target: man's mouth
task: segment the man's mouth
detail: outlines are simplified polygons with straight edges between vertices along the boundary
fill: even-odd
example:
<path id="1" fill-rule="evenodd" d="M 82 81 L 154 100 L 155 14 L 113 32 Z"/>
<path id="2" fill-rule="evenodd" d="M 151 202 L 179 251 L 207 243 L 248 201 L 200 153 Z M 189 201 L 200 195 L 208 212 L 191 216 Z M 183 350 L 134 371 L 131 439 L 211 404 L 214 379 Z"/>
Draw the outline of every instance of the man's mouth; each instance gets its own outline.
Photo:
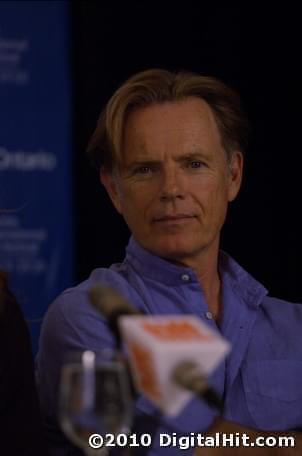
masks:
<path id="1" fill-rule="evenodd" d="M 178 214 L 174 215 L 163 215 L 165 216 L 154 217 L 153 221 L 156 223 L 159 222 L 172 222 L 183 221 L 187 219 L 190 219 L 195 218 L 195 215 L 187 214 Z"/>

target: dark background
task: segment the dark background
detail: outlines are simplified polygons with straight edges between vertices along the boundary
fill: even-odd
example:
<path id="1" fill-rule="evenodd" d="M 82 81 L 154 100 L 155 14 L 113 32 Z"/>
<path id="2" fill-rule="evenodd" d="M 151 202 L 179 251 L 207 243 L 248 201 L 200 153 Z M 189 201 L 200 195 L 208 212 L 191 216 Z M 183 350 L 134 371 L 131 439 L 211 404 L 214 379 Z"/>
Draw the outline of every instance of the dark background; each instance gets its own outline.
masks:
<path id="1" fill-rule="evenodd" d="M 225 6 L 212 2 L 160 2 L 150 1 L 128 2 L 82 2 L 72 2 L 73 70 L 74 79 L 75 113 L 75 155 L 76 267 L 77 281 L 85 279 L 94 267 L 103 266 L 122 260 L 129 233 L 120 216 L 116 214 L 98 181 L 97 173 L 90 165 L 85 155 L 85 148 L 96 123 L 99 112 L 118 85 L 135 72 L 152 67 L 161 67 L 173 70 L 185 69 L 218 77 L 241 93 L 244 105 L 252 124 L 253 131 L 246 159 L 244 182 L 240 195 L 231 206 L 223 234 L 222 247 L 268 288 L 272 295 L 295 301 L 302 301 L 302 283 L 300 271 L 302 248 L 300 211 L 301 207 L 301 161 L 300 156 L 301 128 L 301 21 L 299 11 L 289 4 L 266 8 L 251 6 Z"/>

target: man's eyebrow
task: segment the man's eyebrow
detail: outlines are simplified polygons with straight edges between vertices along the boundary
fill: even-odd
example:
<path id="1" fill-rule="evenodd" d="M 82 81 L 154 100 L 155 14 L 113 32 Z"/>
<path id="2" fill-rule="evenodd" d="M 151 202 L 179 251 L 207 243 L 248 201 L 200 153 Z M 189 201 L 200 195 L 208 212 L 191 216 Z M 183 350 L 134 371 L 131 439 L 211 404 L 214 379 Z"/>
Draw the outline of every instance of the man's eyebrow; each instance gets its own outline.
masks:
<path id="1" fill-rule="evenodd" d="M 131 168 L 139 166 L 144 166 L 158 164 L 162 163 L 162 161 L 161 160 L 157 160 L 147 159 L 149 158 L 143 159 L 143 158 L 140 160 L 135 160 L 125 164 L 126 168 Z"/>
<path id="2" fill-rule="evenodd" d="M 193 160 L 199 160 L 203 159 L 204 160 L 209 158 L 208 154 L 202 151 L 192 151 L 194 152 L 187 153 L 180 156 L 176 158 L 176 161 Z"/>

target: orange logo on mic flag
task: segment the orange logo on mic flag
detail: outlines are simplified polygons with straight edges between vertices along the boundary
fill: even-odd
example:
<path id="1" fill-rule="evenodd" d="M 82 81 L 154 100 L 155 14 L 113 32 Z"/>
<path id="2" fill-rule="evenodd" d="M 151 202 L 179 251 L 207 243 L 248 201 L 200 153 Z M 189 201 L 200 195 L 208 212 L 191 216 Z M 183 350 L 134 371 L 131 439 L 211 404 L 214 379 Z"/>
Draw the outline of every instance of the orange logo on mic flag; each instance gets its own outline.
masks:
<path id="1" fill-rule="evenodd" d="M 147 332 L 151 334 L 159 339 L 167 341 L 171 340 L 172 341 L 191 341 L 195 340 L 200 341 L 208 341 L 214 338 L 212 335 L 203 332 L 197 327 L 187 320 L 172 319 L 167 322 L 148 322 L 144 321 L 142 324 L 143 329 Z"/>
<path id="2" fill-rule="evenodd" d="M 156 374 L 153 363 L 152 355 L 151 355 L 150 351 L 143 347 L 133 340 L 128 338 L 127 343 L 128 349 L 133 358 L 136 372 L 138 379 L 139 385 L 142 391 L 156 401 L 159 401 L 161 398 L 161 394 L 158 386 Z"/>

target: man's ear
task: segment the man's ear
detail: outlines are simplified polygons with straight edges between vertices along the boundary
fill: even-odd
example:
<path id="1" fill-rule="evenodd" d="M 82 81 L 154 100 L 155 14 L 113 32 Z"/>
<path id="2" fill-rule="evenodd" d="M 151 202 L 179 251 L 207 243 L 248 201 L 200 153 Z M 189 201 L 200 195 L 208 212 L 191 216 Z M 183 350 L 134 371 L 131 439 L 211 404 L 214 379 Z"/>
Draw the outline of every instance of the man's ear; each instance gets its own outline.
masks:
<path id="1" fill-rule="evenodd" d="M 121 199 L 117 181 L 118 177 L 116 175 L 115 176 L 113 171 L 110 171 L 103 167 L 102 167 L 99 174 L 100 180 L 101 182 L 104 186 L 112 202 L 116 209 L 120 214 L 122 213 L 121 206 Z"/>
<path id="2" fill-rule="evenodd" d="M 243 154 L 239 151 L 234 151 L 231 156 L 228 165 L 229 169 L 228 196 L 228 200 L 229 202 L 233 201 L 236 197 L 238 193 L 241 186 L 243 170 Z"/>

